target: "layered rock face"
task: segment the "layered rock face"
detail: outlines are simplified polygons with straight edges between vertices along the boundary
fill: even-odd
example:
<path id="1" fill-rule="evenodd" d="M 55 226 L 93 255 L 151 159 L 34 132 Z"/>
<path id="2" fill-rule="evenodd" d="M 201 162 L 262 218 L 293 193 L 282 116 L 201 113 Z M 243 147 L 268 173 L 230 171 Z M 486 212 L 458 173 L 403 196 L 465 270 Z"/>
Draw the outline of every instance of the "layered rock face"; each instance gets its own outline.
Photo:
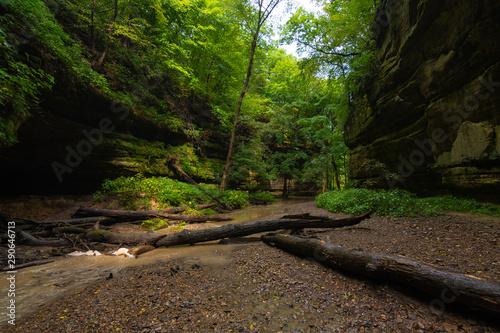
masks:
<path id="1" fill-rule="evenodd" d="M 495 0 L 461 0 L 439 1 L 405 0 L 401 1 L 389 1 L 383 14 L 378 16 L 378 25 L 381 29 L 377 39 L 376 61 L 377 67 L 373 80 L 365 85 L 346 124 L 345 135 L 346 142 L 351 151 L 351 179 L 356 180 L 362 187 L 405 188 L 421 194 L 452 193 L 485 197 L 493 201 L 500 202 L 500 2 Z"/>
<path id="2" fill-rule="evenodd" d="M 174 132 L 166 126 L 138 117 L 134 112 L 103 96 L 97 91 L 83 87 L 72 91 L 58 83 L 51 92 L 46 94 L 43 101 L 37 109 L 32 111 L 32 115 L 18 130 L 19 143 L 9 148 L 0 149 L 0 172 L 2 176 L 0 190 L 0 196 L 35 194 L 87 194 L 97 190 L 103 180 L 107 178 L 112 179 L 122 176 L 133 176 L 140 172 L 148 175 L 176 177 L 165 164 L 166 154 L 190 141 L 182 131 Z M 216 144 L 223 141 L 213 134 L 207 145 L 210 157 L 223 158 L 226 148 Z M 174 97 L 175 105 L 178 109 L 185 108 L 189 113 L 191 105 L 183 105 L 184 101 Z M 199 119 L 203 120 L 203 114 L 198 107 Z M 174 147 L 169 150 L 164 148 L 168 146 Z"/>

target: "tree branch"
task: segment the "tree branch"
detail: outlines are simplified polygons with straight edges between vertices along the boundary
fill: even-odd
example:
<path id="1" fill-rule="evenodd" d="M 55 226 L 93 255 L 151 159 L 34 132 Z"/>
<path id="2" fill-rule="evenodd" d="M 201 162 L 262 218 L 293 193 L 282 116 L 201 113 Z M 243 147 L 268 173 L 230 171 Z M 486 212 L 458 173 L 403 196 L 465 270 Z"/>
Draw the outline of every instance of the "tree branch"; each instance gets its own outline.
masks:
<path id="1" fill-rule="evenodd" d="M 332 51 L 326 51 L 311 44 L 305 41 L 299 39 L 298 42 L 312 49 L 316 52 L 326 55 L 332 55 L 344 57 L 348 57 L 357 56 L 361 54 L 357 52 L 343 53 Z"/>

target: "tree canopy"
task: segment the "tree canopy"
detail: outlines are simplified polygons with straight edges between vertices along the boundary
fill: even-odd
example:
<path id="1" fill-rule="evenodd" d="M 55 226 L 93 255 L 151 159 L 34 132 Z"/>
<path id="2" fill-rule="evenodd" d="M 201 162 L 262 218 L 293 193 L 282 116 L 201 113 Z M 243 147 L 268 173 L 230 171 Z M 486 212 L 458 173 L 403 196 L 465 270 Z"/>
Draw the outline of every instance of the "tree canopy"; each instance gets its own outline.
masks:
<path id="1" fill-rule="evenodd" d="M 16 131 L 38 105 L 41 95 L 50 92 L 51 87 L 69 83 L 98 91 L 111 100 L 117 100 L 132 110 L 134 117 L 187 136 L 198 158 L 204 158 L 208 149 L 207 144 L 214 132 L 228 138 L 234 126 L 234 150 L 228 176 L 228 184 L 254 190 L 263 182 L 279 177 L 298 180 L 313 183 L 320 188 L 331 188 L 347 181 L 346 161 L 348 157 L 342 134 L 349 107 L 349 92 L 354 82 L 368 73 L 372 56 L 371 29 L 376 2 L 365 0 L 344 0 L 319 2 L 324 10 L 318 15 L 299 8 L 292 13 L 288 21 L 276 30 L 267 19 L 280 0 L 91 0 L 84 2 L 76 0 L 0 0 L 0 51 L 2 84 L 0 92 L 0 145 L 11 146 L 17 144 Z M 276 32 L 280 34 L 280 43 L 297 42 L 302 59 L 286 53 L 275 39 Z M 221 162 L 210 171 L 213 182 L 219 182 L 223 171 Z M 176 106 L 180 99 L 196 101 L 189 112 Z M 165 98 L 165 91 L 175 90 L 175 99 Z"/>

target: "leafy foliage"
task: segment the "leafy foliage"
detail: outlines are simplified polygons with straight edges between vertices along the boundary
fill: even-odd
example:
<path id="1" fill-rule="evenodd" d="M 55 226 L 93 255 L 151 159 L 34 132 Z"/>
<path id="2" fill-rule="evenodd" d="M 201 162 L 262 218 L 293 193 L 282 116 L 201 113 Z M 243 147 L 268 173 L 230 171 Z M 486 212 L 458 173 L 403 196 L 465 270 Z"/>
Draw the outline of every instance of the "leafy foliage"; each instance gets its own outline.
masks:
<path id="1" fill-rule="evenodd" d="M 348 84 L 337 76 L 324 75 L 326 67 L 349 72 L 367 63 L 370 52 L 368 23 L 373 10 L 368 0 L 336 1 L 325 4 L 325 15 L 318 17 L 299 10 L 285 27 L 284 39 L 302 41 L 302 49 L 313 52 L 308 59 L 298 59 L 282 50 L 271 39 L 271 25 L 261 25 L 259 38 L 254 39 L 256 28 L 259 1 L 222 0 L 101 0 L 84 4 L 77 0 L 0 0 L 0 5 L 6 14 L 1 17 L 0 48 L 2 87 L 0 91 L 0 143 L 15 143 L 15 131 L 37 103 L 40 95 L 54 85 L 59 91 L 71 86 L 90 90 L 110 100 L 117 100 L 131 110 L 134 133 L 157 129 L 157 133 L 140 134 L 159 138 L 157 142 L 139 139 L 135 142 L 127 142 L 118 136 L 111 138 L 127 161 L 141 166 L 137 171 L 149 175 L 165 174 L 164 157 L 169 156 L 179 157 L 179 165 L 195 179 L 210 182 L 220 181 L 223 169 L 220 156 L 214 157 L 213 151 L 223 151 L 226 146 L 225 138 L 231 133 L 232 121 L 248 65 L 250 50 L 255 49 L 253 69 L 238 123 L 235 149 L 230 177 L 232 187 L 256 192 L 271 178 L 284 177 L 313 182 L 327 189 L 332 188 L 335 179 L 344 184 L 347 180 L 346 160 L 347 150 L 342 139 L 343 126 L 348 112 Z M 119 195 L 125 203 L 135 202 L 135 207 L 147 207 L 154 198 L 161 205 L 176 205 L 188 199 L 175 191 L 162 196 L 160 188 L 175 188 L 165 180 L 146 185 L 147 181 L 122 179 L 104 183 L 104 192 Z M 243 193 L 219 193 L 234 207 L 244 206 L 249 200 Z M 361 53 L 348 59 L 335 53 Z M 204 197 L 192 192 L 194 202 L 203 202 Z M 177 139 L 175 144 L 168 141 L 173 137 Z"/>
<path id="2" fill-rule="evenodd" d="M 101 189 L 94 194 L 94 199 L 97 201 L 116 198 L 121 205 L 129 209 L 151 209 L 152 202 L 156 202 L 159 208 L 173 207 L 184 205 L 194 206 L 208 202 L 210 198 L 195 186 L 164 177 L 155 177 L 147 178 L 140 174 L 134 177 L 122 177 L 112 180 L 108 179 L 103 182 Z"/>
<path id="3" fill-rule="evenodd" d="M 168 222 L 159 218 L 156 218 L 152 219 L 144 220 L 141 224 L 142 227 L 147 230 L 156 230 L 168 227 L 169 226 Z"/>
<path id="4" fill-rule="evenodd" d="M 454 211 L 472 213 L 485 214 L 489 215 L 500 216 L 500 206 L 496 206 L 484 204 L 472 199 L 459 198 L 449 195 L 445 196 L 433 197 L 422 198 L 418 200 L 420 205 L 427 205 L 435 209 L 449 211 Z"/>
<path id="5" fill-rule="evenodd" d="M 249 199 L 252 204 L 271 204 L 276 202 L 277 198 L 270 193 L 266 192 L 256 192 L 250 194 Z"/>
<path id="6" fill-rule="evenodd" d="M 53 77 L 47 74 L 41 69 L 35 67 L 27 61 L 26 57 L 20 55 L 17 51 L 19 41 L 11 36 L 0 26 L 0 63 L 2 63 L 0 70 L 1 85 L 0 88 L 0 145 L 11 145 L 17 142 L 16 131 L 20 124 L 30 116 L 30 107 L 38 103 L 41 92 L 45 89 L 50 89 L 54 82 Z M 0 23 L 3 23 L 4 19 L 0 19 Z"/>
<path id="7" fill-rule="evenodd" d="M 197 205 L 211 203 L 211 198 L 208 196 L 196 186 L 164 177 L 148 177 L 138 174 L 137 176 L 131 177 L 122 177 L 112 180 L 108 179 L 103 182 L 100 190 L 94 193 L 94 200 L 98 202 L 110 201 L 112 202 L 116 200 L 119 204 L 127 209 L 137 210 L 138 209 L 152 209 L 154 205 L 157 209 L 187 205 L 192 208 L 186 211 L 185 214 L 215 214 L 214 210 L 198 210 Z M 234 209 L 244 208 L 253 201 L 264 200 L 267 202 L 274 202 L 274 197 L 267 193 L 257 193 L 250 195 L 246 192 L 242 191 L 230 190 L 220 191 L 216 185 L 205 184 L 199 184 L 218 198 L 222 202 Z"/>
<path id="8" fill-rule="evenodd" d="M 342 0 L 325 2 L 323 6 L 323 13 L 316 16 L 312 13 L 299 9 L 286 24 L 282 35 L 283 40 L 288 42 L 297 41 L 300 51 L 309 53 L 308 57 L 310 62 L 329 71 L 331 76 L 338 77 L 348 72 L 365 69 L 371 65 L 373 44 L 371 40 L 372 34 L 371 28 L 374 17 L 376 2 L 369 0 Z"/>
<path id="9" fill-rule="evenodd" d="M 355 189 L 347 189 L 349 190 L 327 192 L 316 197 L 316 203 L 318 207 L 327 209 L 333 212 L 339 212 L 359 215 L 368 211 L 373 211 L 376 215 L 393 217 L 402 216 L 433 216 L 437 215 L 444 210 L 486 214 L 500 216 L 500 207 L 485 205 L 473 200 L 448 196 L 421 198 L 417 198 L 414 194 L 407 191 L 398 189 L 393 191 L 383 190 Z"/>
<path id="10" fill-rule="evenodd" d="M 402 190 L 389 191 L 383 190 L 353 189 L 348 190 L 327 192 L 316 197 L 316 203 L 318 207 L 327 209 L 333 212 L 339 212 L 357 215 L 371 211 L 375 214 L 382 216 L 389 216 L 393 217 L 400 216 L 416 216 L 420 214 L 429 215 L 434 215 L 437 213 L 431 209 L 423 211 L 417 205 L 417 199 L 415 195 L 409 192 Z"/>

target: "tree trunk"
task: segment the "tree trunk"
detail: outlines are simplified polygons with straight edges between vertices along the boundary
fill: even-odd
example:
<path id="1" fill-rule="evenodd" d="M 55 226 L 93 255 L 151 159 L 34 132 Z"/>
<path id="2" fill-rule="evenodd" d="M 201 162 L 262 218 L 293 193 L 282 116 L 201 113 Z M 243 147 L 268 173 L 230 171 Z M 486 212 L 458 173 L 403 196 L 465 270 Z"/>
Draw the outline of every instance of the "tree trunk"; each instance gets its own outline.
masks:
<path id="1" fill-rule="evenodd" d="M 95 46 L 94 21 L 95 4 L 95 0 L 92 0 L 91 10 L 90 21 L 90 34 L 92 50 L 92 63 L 94 63 L 95 59 L 96 51 Z"/>
<path id="2" fill-rule="evenodd" d="M 237 123 L 244 96 L 246 92 L 252 71 L 255 52 L 259 36 L 260 28 L 262 27 L 281 0 L 271 0 L 268 5 L 264 8 L 264 0 L 257 0 L 258 10 L 258 16 L 257 23 L 251 46 L 251 50 L 246 78 L 239 98 L 231 135 L 230 144 L 221 181 L 220 189 L 223 190 L 227 187 L 227 177 L 231 160 L 234 143 Z"/>
<path id="3" fill-rule="evenodd" d="M 137 258 L 140 255 L 153 250 L 156 249 L 154 246 L 150 245 L 144 245 L 136 247 L 129 249 L 128 253 L 129 252 L 132 255 Z"/>
<path id="4" fill-rule="evenodd" d="M 98 66 L 101 66 L 104 61 L 105 58 L 109 49 L 111 43 L 111 39 L 113 32 L 113 28 L 114 22 L 115 22 L 118 15 L 118 0 L 115 0 L 114 5 L 114 13 L 110 21 L 108 28 L 108 37 L 106 45 L 104 50 L 101 56 L 98 61 Z"/>
<path id="5" fill-rule="evenodd" d="M 341 189 L 339 177 L 339 173 L 337 165 L 335 161 L 335 158 L 336 157 L 332 156 L 332 164 L 334 172 L 335 182 L 338 190 L 340 191 Z"/>
<path id="6" fill-rule="evenodd" d="M 260 28 L 262 23 L 259 22 L 255 33 L 253 37 L 251 48 L 251 52 L 246 77 L 241 94 L 240 94 L 233 124 L 228 152 L 223 173 L 221 181 L 220 189 L 223 190 L 227 187 L 227 177 L 231 161 L 232 154 L 234 145 L 237 124 L 243 100 L 248 86 L 252 71 L 253 67 L 253 60 L 258 39 L 259 33 Z"/>
<path id="7" fill-rule="evenodd" d="M 289 176 L 285 175 L 283 177 L 284 180 L 282 192 L 282 197 L 283 199 L 287 199 L 288 197 L 288 177 Z"/>
<path id="8" fill-rule="evenodd" d="M 456 302 L 473 309 L 482 311 L 500 317 L 500 284 L 494 282 L 481 279 L 468 275 L 464 275 L 435 266 L 418 262 L 414 260 L 400 256 L 368 253 L 347 249 L 329 244 L 317 239 L 305 239 L 292 236 L 291 235 L 262 235 L 262 240 L 267 243 L 299 256 L 313 258 L 325 265 L 368 277 L 406 284 L 430 295 L 436 297 L 437 304 Z"/>
<path id="9" fill-rule="evenodd" d="M 346 163 L 346 154 L 344 153 L 343 161 L 344 165 L 344 184 L 347 184 L 348 182 L 348 169 Z"/>
<path id="10" fill-rule="evenodd" d="M 93 225 L 98 222 L 103 225 L 110 225 L 117 222 L 116 220 L 110 217 L 106 217 L 97 215 L 93 215 L 90 217 L 79 218 L 66 220 L 42 221 L 36 221 L 28 219 L 22 218 L 15 218 L 11 219 L 24 222 L 35 225 L 38 227 L 42 227 L 44 228 L 48 227 L 63 226 L 76 226 Z"/>
<path id="11" fill-rule="evenodd" d="M 231 218 L 220 216 L 206 216 L 184 215 L 171 214 L 152 211 L 125 211 L 121 210 L 99 209 L 81 207 L 72 215 L 75 217 L 80 217 L 103 216 L 111 217 L 122 222 L 126 222 L 140 220 L 144 220 L 157 217 L 172 220 L 179 220 L 189 222 L 223 221 L 231 221 Z"/>
<path id="12" fill-rule="evenodd" d="M 309 216 L 309 214 L 285 216 L 279 219 L 274 220 L 250 222 L 246 223 L 229 224 L 216 228 L 200 230 L 185 230 L 179 233 L 171 235 L 167 235 L 156 242 L 156 246 L 169 246 L 187 244 L 192 244 L 226 238 L 239 237 L 258 233 L 283 229 L 320 228 L 336 228 L 358 224 L 363 220 L 370 217 L 370 212 L 360 216 L 339 220 L 335 220 L 325 217 Z"/>
<path id="13" fill-rule="evenodd" d="M 330 190 L 329 175 L 329 170 L 328 161 L 327 159 L 326 167 L 325 176 L 326 174 L 325 178 L 325 182 L 326 180 L 325 186 L 324 186 L 326 190 L 323 191 L 323 193 Z"/>
<path id="14" fill-rule="evenodd" d="M 133 245 L 146 244 L 153 244 L 157 241 L 165 236 L 164 234 L 160 234 L 152 232 L 142 233 L 114 233 L 99 231 L 90 231 L 85 235 L 85 239 L 92 242 L 97 242 L 115 244 Z"/>
<path id="15" fill-rule="evenodd" d="M 69 240 L 65 239 L 48 240 L 44 239 L 40 239 L 33 236 L 23 231 L 18 231 L 17 234 L 23 240 L 25 244 L 33 246 L 38 246 L 59 247 L 71 246 L 73 245 Z"/>

